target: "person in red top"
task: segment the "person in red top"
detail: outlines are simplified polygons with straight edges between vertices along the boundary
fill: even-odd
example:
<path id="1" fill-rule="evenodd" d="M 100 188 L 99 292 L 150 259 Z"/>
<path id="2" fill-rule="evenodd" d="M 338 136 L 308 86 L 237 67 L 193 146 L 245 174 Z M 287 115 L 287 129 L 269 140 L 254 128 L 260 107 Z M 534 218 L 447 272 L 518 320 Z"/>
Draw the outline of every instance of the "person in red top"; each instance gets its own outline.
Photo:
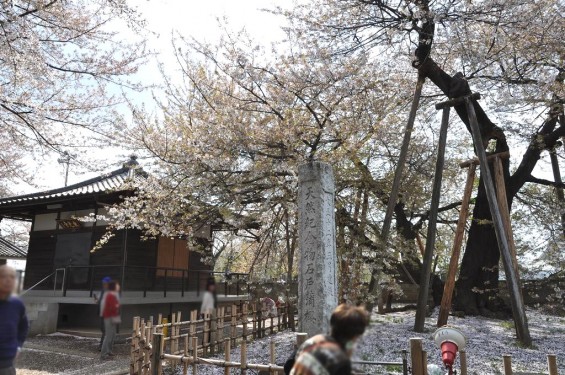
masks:
<path id="1" fill-rule="evenodd" d="M 101 304 L 101 315 L 104 320 L 105 335 L 101 350 L 101 359 L 108 360 L 106 359 L 111 359 L 115 356 L 112 352 L 113 345 L 117 330 L 118 323 L 121 323 L 120 314 L 120 307 L 119 286 L 116 281 L 112 281 L 108 284 L 108 288 L 104 295 Z"/>

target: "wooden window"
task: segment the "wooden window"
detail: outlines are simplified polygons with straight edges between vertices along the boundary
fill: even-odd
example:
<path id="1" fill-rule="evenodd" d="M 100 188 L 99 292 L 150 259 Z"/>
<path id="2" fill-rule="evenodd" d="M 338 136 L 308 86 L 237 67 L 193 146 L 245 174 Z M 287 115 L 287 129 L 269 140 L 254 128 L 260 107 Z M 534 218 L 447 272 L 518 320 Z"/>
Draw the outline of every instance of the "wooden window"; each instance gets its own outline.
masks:
<path id="1" fill-rule="evenodd" d="M 157 276 L 165 276 L 165 272 L 167 272 L 167 277 L 183 277 L 183 272 L 179 270 L 188 270 L 189 266 L 189 251 L 187 247 L 187 241 L 180 239 L 173 239 L 162 237 L 160 237 L 158 244 L 157 267 L 161 269 L 157 269 Z M 162 268 L 175 269 L 175 271 L 162 269 Z"/>

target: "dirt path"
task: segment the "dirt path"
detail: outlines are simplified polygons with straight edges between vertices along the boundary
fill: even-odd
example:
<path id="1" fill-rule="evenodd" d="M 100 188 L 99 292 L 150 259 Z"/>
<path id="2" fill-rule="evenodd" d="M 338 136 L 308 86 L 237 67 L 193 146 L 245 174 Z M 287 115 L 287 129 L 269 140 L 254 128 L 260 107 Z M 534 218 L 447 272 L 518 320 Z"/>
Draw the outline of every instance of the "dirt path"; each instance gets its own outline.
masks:
<path id="1" fill-rule="evenodd" d="M 18 375 L 76 374 L 110 374 L 127 373 L 129 368 L 129 344 L 116 344 L 114 350 L 117 355 L 115 360 L 105 361 L 99 360 L 98 339 L 87 339 L 70 336 L 56 335 L 58 336 L 40 336 L 28 339 L 16 363 Z"/>

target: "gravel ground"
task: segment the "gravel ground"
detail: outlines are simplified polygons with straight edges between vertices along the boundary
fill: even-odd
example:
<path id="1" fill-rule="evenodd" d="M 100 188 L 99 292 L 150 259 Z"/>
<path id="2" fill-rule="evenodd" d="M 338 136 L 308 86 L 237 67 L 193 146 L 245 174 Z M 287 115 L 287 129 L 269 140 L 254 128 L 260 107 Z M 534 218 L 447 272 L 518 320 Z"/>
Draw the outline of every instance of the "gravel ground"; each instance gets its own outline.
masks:
<path id="1" fill-rule="evenodd" d="M 100 354 L 97 350 L 98 344 L 98 339 L 91 339 L 57 334 L 29 338 L 26 343 L 17 361 L 16 366 L 18 375 L 74 374 L 110 374 L 122 370 L 129 371 L 129 352 L 130 346 L 126 344 L 118 344 L 114 346 L 114 351 L 117 355 L 116 360 L 104 361 L 99 359 Z"/>
<path id="2" fill-rule="evenodd" d="M 547 372 L 546 354 L 557 354 L 559 373 L 565 374 L 565 318 L 546 314 L 533 310 L 528 310 L 529 325 L 534 344 L 532 348 L 521 348 L 516 341 L 512 322 L 478 317 L 450 317 L 449 324 L 462 330 L 467 335 L 467 354 L 469 375 L 503 374 L 502 354 L 509 354 L 513 356 L 514 371 Z M 97 340 L 60 335 L 29 338 L 17 363 L 18 375 L 73 374 L 110 374 L 129 370 L 129 344 L 116 345 L 117 360 L 100 362 L 97 350 Z M 426 320 L 426 333 L 418 334 L 413 331 L 414 311 L 392 313 L 385 315 L 373 315 L 371 326 L 360 342 L 356 354 L 356 359 L 375 361 L 400 362 L 402 349 L 408 349 L 408 340 L 412 337 L 423 337 L 424 348 L 428 353 L 428 364 L 441 365 L 440 353 L 431 339 L 437 317 L 437 310 Z M 276 346 L 276 364 L 283 364 L 293 350 L 295 339 L 295 333 L 288 331 L 277 335 L 248 343 L 248 363 L 269 364 L 269 340 L 274 339 Z M 199 375 L 224 375 L 223 368 L 200 365 L 198 371 Z M 373 374 L 399 374 L 398 369 L 391 367 L 386 368 L 368 367 L 364 371 Z M 232 360 L 239 361 L 240 351 L 238 346 L 232 352 Z M 180 368 L 173 371 L 169 368 L 166 373 L 182 373 Z M 233 374 L 240 373 L 234 369 Z"/>
<path id="3" fill-rule="evenodd" d="M 512 322 L 478 317 L 468 317 L 464 318 L 450 317 L 449 324 L 462 330 L 467 335 L 467 345 L 468 371 L 469 375 L 503 374 L 502 354 L 509 354 L 513 356 L 513 371 L 547 372 L 546 354 L 557 354 L 559 373 L 565 374 L 565 318 L 547 315 L 535 310 L 528 310 L 529 325 L 534 344 L 532 348 L 521 348 L 516 341 Z M 423 337 L 424 349 L 428 352 L 428 364 L 441 365 L 441 354 L 433 342 L 432 337 L 437 319 L 437 310 L 426 321 L 426 333 L 418 334 L 412 330 L 415 315 L 414 311 L 392 313 L 385 315 L 373 315 L 371 326 L 359 343 L 355 359 L 369 361 L 401 362 L 401 350 L 409 348 L 409 339 L 413 337 Z M 292 332 L 284 332 L 272 337 L 276 344 L 276 364 L 282 364 L 293 350 L 296 335 Z M 248 363 L 269 364 L 269 337 L 248 344 Z M 401 374 L 401 369 L 394 366 L 385 367 L 367 366 L 363 370 L 370 374 Z M 223 368 L 200 365 L 197 374 L 208 375 L 223 375 Z M 240 352 L 239 347 L 232 351 L 231 359 L 239 362 Z M 170 373 L 182 374 L 181 369 L 177 367 L 176 371 L 166 371 Z M 240 373 L 232 369 L 233 374 Z"/>

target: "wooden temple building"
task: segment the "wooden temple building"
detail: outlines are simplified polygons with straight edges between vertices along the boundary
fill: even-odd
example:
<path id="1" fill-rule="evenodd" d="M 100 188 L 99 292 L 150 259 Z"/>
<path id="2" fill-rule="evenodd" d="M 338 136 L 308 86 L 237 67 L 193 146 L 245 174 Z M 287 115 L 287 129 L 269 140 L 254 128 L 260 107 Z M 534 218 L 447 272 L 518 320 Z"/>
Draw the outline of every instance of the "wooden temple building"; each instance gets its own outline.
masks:
<path id="1" fill-rule="evenodd" d="M 201 293 L 209 276 L 215 276 L 210 267 L 202 263 L 200 254 L 189 249 L 186 239 L 161 237 L 157 239 L 143 240 L 139 230 L 120 230 L 96 252 L 90 251 L 107 230 L 108 223 L 102 219 L 109 207 L 120 202 L 124 197 L 135 192 L 124 187 L 125 183 L 145 176 L 136 160 L 132 158 L 119 169 L 104 175 L 58 189 L 0 199 L 0 218 L 23 220 L 31 223 L 31 227 L 22 297 L 27 306 L 33 333 L 46 333 L 100 327 L 94 296 L 100 292 L 102 278 L 111 277 L 120 283 L 122 296 L 122 319 L 124 328 L 131 326 L 133 316 L 149 316 L 197 308 L 201 299 Z M 230 283 L 219 283 L 219 302 L 231 302 L 247 298 L 246 274 L 232 274 Z M 211 226 L 203 225 L 195 230 L 198 242 L 210 246 L 212 235 Z M 93 217 L 91 221 L 77 220 L 88 216 Z"/>

